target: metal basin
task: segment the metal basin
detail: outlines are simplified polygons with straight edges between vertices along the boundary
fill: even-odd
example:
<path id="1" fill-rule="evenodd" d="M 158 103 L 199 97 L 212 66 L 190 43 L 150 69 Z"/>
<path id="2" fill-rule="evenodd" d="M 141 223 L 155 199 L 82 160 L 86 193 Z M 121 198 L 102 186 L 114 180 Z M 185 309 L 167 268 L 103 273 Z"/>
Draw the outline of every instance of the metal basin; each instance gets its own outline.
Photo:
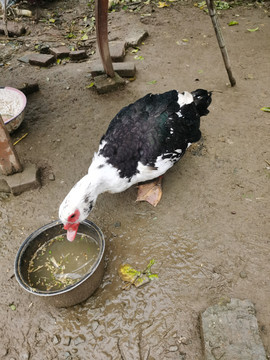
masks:
<path id="1" fill-rule="evenodd" d="M 6 126 L 7 130 L 11 133 L 19 127 L 22 122 L 24 117 L 27 100 L 25 95 L 20 90 L 10 87 L 0 87 L 0 113 Z"/>
<path id="2" fill-rule="evenodd" d="M 104 258 L 105 242 L 103 234 L 99 228 L 93 223 L 87 220 L 83 221 L 79 226 L 78 233 L 89 235 L 97 241 L 100 250 L 96 261 L 90 270 L 81 280 L 74 284 L 57 291 L 43 291 L 34 289 L 29 285 L 28 278 L 28 270 L 29 262 L 32 258 L 35 252 L 45 243 L 56 236 L 65 235 L 66 233 L 60 220 L 58 220 L 44 226 L 32 233 L 24 242 L 19 249 L 15 261 L 15 275 L 18 282 L 24 289 L 35 296 L 38 296 L 42 298 L 48 303 L 57 307 L 66 307 L 74 305 L 86 300 L 89 296 L 93 294 L 100 284 L 102 280 L 104 272 Z"/>

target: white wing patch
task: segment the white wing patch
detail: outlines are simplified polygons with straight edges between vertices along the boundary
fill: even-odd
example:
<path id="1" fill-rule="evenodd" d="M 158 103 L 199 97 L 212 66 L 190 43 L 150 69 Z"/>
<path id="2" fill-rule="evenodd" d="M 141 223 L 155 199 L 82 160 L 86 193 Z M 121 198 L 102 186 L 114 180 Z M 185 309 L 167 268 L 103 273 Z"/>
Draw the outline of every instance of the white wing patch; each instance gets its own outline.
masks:
<path id="1" fill-rule="evenodd" d="M 178 96 L 178 102 L 181 108 L 184 104 L 185 105 L 189 104 L 193 102 L 193 98 L 192 94 L 186 91 L 183 93 L 179 93 Z"/>

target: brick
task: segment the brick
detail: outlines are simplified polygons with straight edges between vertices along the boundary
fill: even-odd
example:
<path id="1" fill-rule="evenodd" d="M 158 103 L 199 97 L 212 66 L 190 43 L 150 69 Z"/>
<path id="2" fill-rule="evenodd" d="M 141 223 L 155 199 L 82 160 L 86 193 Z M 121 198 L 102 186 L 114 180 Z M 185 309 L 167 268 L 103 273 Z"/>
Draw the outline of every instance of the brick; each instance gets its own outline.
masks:
<path id="1" fill-rule="evenodd" d="M 148 35 L 149 35 L 147 31 L 139 29 L 135 29 L 129 34 L 128 35 L 125 40 L 126 40 L 127 47 L 132 47 L 137 46 L 142 42 L 143 42 Z"/>
<path id="2" fill-rule="evenodd" d="M 65 46 L 59 46 L 61 47 L 52 48 L 50 49 L 50 53 L 55 56 L 56 59 L 61 59 L 65 58 L 69 56 L 70 52 L 69 48 Z"/>
<path id="3" fill-rule="evenodd" d="M 216 360 L 220 359 L 225 360 L 266 360 L 266 355 L 259 332 L 257 320 L 255 316 L 255 306 L 248 300 L 231 299 L 227 303 L 214 305 L 205 310 L 201 315 L 201 328 L 205 360 Z"/>
<path id="4" fill-rule="evenodd" d="M 19 23 L 8 21 L 7 26 L 8 31 L 8 35 L 11 37 L 18 37 L 24 34 L 25 34 L 26 30 L 24 26 L 20 25 Z M 0 21 L 0 34 L 5 34 L 5 30 L 4 32 L 5 26 L 3 21 Z"/>
<path id="5" fill-rule="evenodd" d="M 87 55 L 85 50 L 79 50 L 75 51 L 71 51 L 69 55 L 71 60 L 73 61 L 77 61 L 82 60 L 87 58 Z"/>
<path id="6" fill-rule="evenodd" d="M 40 66 L 42 67 L 46 67 L 53 63 L 55 60 L 55 59 L 54 55 L 40 54 L 33 54 L 29 56 L 29 63 L 32 65 Z"/>
<path id="7" fill-rule="evenodd" d="M 117 90 L 125 85 L 125 80 L 120 77 L 117 73 L 115 73 L 115 77 L 113 78 L 108 77 L 106 74 L 100 75 L 94 78 L 95 86 L 99 94 L 102 94 Z"/>
<path id="8" fill-rule="evenodd" d="M 121 62 L 124 60 L 125 54 L 126 42 L 122 41 L 121 41 L 110 42 L 109 45 L 110 52 L 111 58 L 113 62 Z"/>
<path id="9" fill-rule="evenodd" d="M 136 72 L 136 68 L 134 63 L 128 62 L 124 62 L 122 63 L 113 63 L 113 67 L 114 71 L 118 73 L 121 77 L 134 77 Z M 104 70 L 102 65 L 100 64 L 94 64 L 91 69 L 91 73 L 93 77 L 103 74 L 104 74 Z"/>
<path id="10" fill-rule="evenodd" d="M 0 178 L 0 183 L 4 181 L 6 182 L 10 190 L 6 192 L 11 192 L 15 195 L 18 195 L 26 191 L 28 191 L 40 187 L 40 183 L 38 175 L 38 168 L 33 164 L 25 164 L 24 169 L 21 173 L 17 173 L 9 176 L 4 176 L 3 174 Z"/>

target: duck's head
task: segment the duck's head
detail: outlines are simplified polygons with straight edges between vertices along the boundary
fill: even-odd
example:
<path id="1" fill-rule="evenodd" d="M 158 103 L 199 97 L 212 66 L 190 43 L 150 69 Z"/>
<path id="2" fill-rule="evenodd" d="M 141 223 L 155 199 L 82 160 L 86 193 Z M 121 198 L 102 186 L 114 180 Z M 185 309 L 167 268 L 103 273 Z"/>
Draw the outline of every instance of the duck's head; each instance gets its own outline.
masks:
<path id="1" fill-rule="evenodd" d="M 78 229 L 80 223 L 87 218 L 92 209 L 94 205 L 96 200 L 96 196 L 93 190 L 89 181 L 88 175 L 86 175 L 73 187 L 67 195 L 64 200 L 61 204 L 59 208 L 59 217 L 63 224 L 66 231 L 67 229 L 67 238 L 69 241 L 73 241 L 77 233 Z"/>

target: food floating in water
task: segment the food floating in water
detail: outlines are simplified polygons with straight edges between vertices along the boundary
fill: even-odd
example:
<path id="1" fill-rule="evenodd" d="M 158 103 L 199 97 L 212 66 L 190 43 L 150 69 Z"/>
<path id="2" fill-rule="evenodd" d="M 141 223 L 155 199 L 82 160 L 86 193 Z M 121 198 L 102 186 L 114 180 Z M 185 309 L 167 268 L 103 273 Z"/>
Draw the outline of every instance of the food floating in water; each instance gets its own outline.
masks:
<path id="1" fill-rule="evenodd" d="M 34 254 L 29 263 L 28 270 L 28 280 L 31 287 L 39 291 L 57 291 L 74 284 L 82 279 L 91 269 L 97 260 L 99 252 L 99 245 L 92 237 L 82 234 L 78 234 L 73 242 L 67 242 L 65 235 L 55 237 L 42 245 Z"/>
<path id="2" fill-rule="evenodd" d="M 133 268 L 132 267 L 132 266 L 128 264 L 124 264 L 119 267 L 118 272 L 119 275 L 122 280 L 126 282 L 125 289 L 129 288 L 132 284 L 136 287 L 139 287 L 158 277 L 159 276 L 155 273 L 151 273 L 151 268 L 155 262 L 156 261 L 152 259 L 147 266 L 144 271 L 139 271 Z"/>

